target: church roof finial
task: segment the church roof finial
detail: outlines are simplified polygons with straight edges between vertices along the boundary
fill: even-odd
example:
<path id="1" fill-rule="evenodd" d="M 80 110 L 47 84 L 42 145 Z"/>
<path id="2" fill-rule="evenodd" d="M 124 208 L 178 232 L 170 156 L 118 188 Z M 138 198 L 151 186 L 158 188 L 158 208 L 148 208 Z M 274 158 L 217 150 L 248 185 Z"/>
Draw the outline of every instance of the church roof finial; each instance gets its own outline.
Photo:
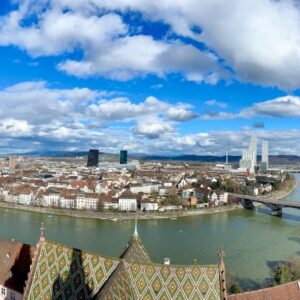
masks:
<path id="1" fill-rule="evenodd" d="M 135 227 L 133 236 L 136 237 L 138 237 L 137 222 L 137 219 L 135 219 Z"/>
<path id="2" fill-rule="evenodd" d="M 43 222 L 41 223 L 40 232 L 40 241 L 45 241 L 45 227 Z"/>
<path id="3" fill-rule="evenodd" d="M 225 252 L 223 248 L 220 248 L 218 254 L 220 263 L 224 263 Z"/>

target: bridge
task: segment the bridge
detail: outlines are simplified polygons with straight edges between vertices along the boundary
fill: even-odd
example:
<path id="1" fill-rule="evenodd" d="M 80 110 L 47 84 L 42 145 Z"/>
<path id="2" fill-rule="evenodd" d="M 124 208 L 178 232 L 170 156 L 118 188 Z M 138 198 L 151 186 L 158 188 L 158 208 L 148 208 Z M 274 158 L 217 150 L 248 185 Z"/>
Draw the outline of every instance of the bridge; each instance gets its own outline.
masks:
<path id="1" fill-rule="evenodd" d="M 271 208 L 271 214 L 275 216 L 281 216 L 282 214 L 282 208 L 286 207 L 289 208 L 293 208 L 300 209 L 300 202 L 297 202 L 282 200 L 269 199 L 268 197 L 264 196 L 258 197 L 239 194 L 229 193 L 229 195 L 238 199 L 240 199 L 240 202 L 244 208 L 251 209 L 255 207 L 253 203 L 256 202 L 256 203 L 260 203 L 270 208 Z"/>

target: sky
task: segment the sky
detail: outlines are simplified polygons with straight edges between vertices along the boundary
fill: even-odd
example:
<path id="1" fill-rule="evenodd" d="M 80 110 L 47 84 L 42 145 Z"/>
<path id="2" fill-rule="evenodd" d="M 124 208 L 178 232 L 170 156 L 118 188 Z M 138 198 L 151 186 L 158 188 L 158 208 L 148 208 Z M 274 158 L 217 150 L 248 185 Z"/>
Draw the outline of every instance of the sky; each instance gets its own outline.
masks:
<path id="1" fill-rule="evenodd" d="M 257 133 L 259 141 L 269 140 L 271 154 L 283 154 L 300 155 L 300 1 L 293 0 L 115 0 L 0 0 L 0 153 L 13 153 L 50 150 L 83 151 L 93 148 L 109 153 L 118 153 L 120 149 L 126 149 L 131 153 L 166 155 L 194 154 L 199 155 L 224 155 L 226 151 L 233 155 L 239 155 L 248 145 L 251 134 Z"/>

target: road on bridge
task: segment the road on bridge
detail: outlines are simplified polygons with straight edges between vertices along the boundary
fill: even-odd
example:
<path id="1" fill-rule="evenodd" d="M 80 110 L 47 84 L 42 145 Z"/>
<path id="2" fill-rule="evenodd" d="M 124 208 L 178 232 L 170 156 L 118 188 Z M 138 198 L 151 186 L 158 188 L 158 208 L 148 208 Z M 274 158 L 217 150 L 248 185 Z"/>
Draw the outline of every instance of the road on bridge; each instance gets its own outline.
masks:
<path id="1" fill-rule="evenodd" d="M 285 207 L 294 208 L 300 209 L 300 202 L 291 201 L 285 200 L 279 200 L 271 199 L 266 196 L 263 196 L 259 197 L 246 195 L 240 194 L 229 193 L 229 196 L 235 197 L 239 199 L 242 199 L 250 201 L 259 203 L 272 205 L 277 206 Z"/>

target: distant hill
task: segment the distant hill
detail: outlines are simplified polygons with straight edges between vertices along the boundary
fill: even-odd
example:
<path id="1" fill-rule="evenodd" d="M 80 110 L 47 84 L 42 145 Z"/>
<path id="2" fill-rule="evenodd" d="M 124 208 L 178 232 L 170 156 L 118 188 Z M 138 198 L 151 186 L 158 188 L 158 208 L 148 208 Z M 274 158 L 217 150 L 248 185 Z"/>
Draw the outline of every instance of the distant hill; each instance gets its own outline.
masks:
<path id="1" fill-rule="evenodd" d="M 129 153 L 129 158 L 145 160 L 150 161 L 188 161 L 198 162 L 215 163 L 225 163 L 227 157 L 223 156 L 201 155 L 182 155 L 174 156 L 176 155 L 165 156 L 155 155 L 139 154 L 135 154 Z M 19 153 L 14 155 L 34 156 L 39 157 L 87 157 L 89 151 L 33 151 L 31 152 Z M 270 164 L 276 165 L 285 164 L 300 164 L 300 156 L 294 155 L 270 155 Z M 102 152 L 99 152 L 101 160 L 101 154 L 103 159 L 110 157 L 114 159 L 118 158 L 118 154 L 110 154 Z M 229 163 L 238 163 L 242 156 L 237 156 L 229 155 L 228 158 Z M 261 159 L 260 154 L 258 157 L 258 161 L 262 160 Z"/>
<path id="2" fill-rule="evenodd" d="M 86 156 L 88 155 L 88 151 L 34 151 L 30 152 L 27 152 L 15 154 L 16 155 L 32 156 L 43 157 L 75 157 Z"/>
<path id="3" fill-rule="evenodd" d="M 211 163 L 225 163 L 227 157 L 223 156 L 208 156 L 186 155 L 181 155 L 179 156 L 146 156 L 142 157 L 142 159 L 147 160 L 151 160 L 174 161 L 195 161 Z M 284 164 L 291 164 L 300 163 L 300 157 L 295 155 L 272 155 L 269 157 L 270 163 L 271 164 L 277 165 Z M 229 163 L 238 163 L 241 158 L 241 156 L 228 156 L 228 159 Z M 258 161 L 260 161 L 262 156 L 258 155 L 258 156 Z"/>
<path id="4" fill-rule="evenodd" d="M 210 162 L 221 162 L 225 163 L 227 157 L 223 156 L 207 156 L 187 155 L 181 155 L 179 156 L 145 156 L 141 158 L 144 160 L 160 160 L 179 161 L 191 161 Z M 229 162 L 237 162 L 240 160 L 240 156 L 229 156 L 228 158 Z"/>

